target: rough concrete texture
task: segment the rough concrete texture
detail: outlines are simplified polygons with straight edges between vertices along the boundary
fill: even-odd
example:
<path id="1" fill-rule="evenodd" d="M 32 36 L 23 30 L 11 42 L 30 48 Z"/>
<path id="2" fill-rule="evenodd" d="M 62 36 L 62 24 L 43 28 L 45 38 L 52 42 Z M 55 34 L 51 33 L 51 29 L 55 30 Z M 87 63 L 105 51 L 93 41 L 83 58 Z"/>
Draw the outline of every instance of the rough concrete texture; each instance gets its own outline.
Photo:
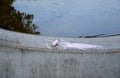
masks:
<path id="1" fill-rule="evenodd" d="M 34 35 L 24 34 L 8 31 L 1 29 L 0 30 L 0 78 L 120 78 L 120 36 L 107 37 L 101 38 L 68 38 L 50 37 L 46 37 Z M 99 47 L 94 47 L 86 48 L 86 46 L 82 48 L 70 47 L 61 46 L 61 42 L 71 43 L 69 44 L 73 45 L 73 43 L 85 44 L 89 44 L 89 46 L 93 45 Z M 52 41 L 57 40 L 55 39 L 59 40 L 59 44 L 57 46 L 53 47 L 51 45 Z M 80 45 L 76 45 L 80 47 L 82 46 Z"/>

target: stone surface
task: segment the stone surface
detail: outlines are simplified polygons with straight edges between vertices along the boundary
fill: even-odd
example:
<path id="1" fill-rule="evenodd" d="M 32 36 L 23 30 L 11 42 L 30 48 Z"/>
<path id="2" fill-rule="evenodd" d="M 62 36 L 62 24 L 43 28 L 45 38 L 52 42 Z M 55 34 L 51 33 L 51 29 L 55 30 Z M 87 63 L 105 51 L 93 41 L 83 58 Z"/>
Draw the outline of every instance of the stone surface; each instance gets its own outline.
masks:
<path id="1" fill-rule="evenodd" d="M 120 78 L 120 36 L 107 37 L 101 38 L 69 38 L 51 37 L 46 37 L 35 35 L 24 34 L 15 32 L 8 31 L 1 29 L 0 30 L 0 78 Z M 86 48 L 82 49 L 76 48 L 65 48 L 60 45 L 53 47 L 51 45 L 52 41 L 56 40 L 56 39 L 62 42 L 74 43 L 85 44 L 101 46 L 101 47 Z"/>

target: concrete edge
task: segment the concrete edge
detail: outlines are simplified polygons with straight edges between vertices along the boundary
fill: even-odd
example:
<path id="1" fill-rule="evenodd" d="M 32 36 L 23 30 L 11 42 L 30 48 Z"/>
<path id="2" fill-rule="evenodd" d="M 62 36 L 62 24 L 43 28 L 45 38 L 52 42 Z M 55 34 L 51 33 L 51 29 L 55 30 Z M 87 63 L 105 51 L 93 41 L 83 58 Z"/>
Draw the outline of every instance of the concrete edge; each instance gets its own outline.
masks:
<path id="1" fill-rule="evenodd" d="M 115 36 L 99 38 L 69 38 L 53 37 L 48 37 L 36 35 L 26 34 L 21 33 L 17 32 L 9 31 L 2 29 L 0 29 L 0 45 L 1 47 L 14 48 L 18 48 L 22 50 L 35 50 L 39 52 L 52 52 L 69 53 L 96 53 L 97 52 L 101 53 L 105 52 L 107 53 L 120 52 L 120 36 Z M 54 47 L 51 45 L 53 41 L 54 41 L 57 40 L 59 41 L 59 45 L 58 45 Z"/>

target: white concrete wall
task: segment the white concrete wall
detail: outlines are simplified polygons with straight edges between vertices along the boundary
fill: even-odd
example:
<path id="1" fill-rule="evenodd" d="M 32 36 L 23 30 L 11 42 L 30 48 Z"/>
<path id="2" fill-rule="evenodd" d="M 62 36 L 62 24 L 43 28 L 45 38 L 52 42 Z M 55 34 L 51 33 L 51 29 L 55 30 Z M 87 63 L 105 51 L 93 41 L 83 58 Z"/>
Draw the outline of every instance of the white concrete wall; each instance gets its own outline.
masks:
<path id="1" fill-rule="evenodd" d="M 18 33 L 13 32 L 0 29 L 0 78 L 120 78 L 120 36 L 101 38 L 79 38 L 81 39 L 75 38 L 70 38 L 46 37 L 36 36 Z M 47 42 L 46 39 L 53 40 L 53 41 L 57 39 L 60 41 L 60 39 L 67 41 L 72 44 L 73 42 L 77 43 L 101 46 L 101 47 L 81 48 L 69 48 L 65 48 L 59 45 L 55 47 L 50 46 L 51 42 Z M 46 46 L 47 43 L 49 47 Z"/>

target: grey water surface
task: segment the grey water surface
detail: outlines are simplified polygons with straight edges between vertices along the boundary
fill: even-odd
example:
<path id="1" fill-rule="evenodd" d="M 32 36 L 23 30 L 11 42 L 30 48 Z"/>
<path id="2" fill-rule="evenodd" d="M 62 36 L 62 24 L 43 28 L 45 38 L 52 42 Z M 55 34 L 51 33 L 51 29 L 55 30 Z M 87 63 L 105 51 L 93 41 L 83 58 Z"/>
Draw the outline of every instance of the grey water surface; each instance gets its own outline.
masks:
<path id="1" fill-rule="evenodd" d="M 119 34 L 120 32 L 120 0 L 15 0 L 13 4 L 11 5 L 18 11 L 23 12 L 27 14 L 33 14 L 34 17 L 33 22 L 34 23 L 38 26 L 40 27 L 36 30 L 39 30 L 41 33 L 41 35 L 48 36 L 53 36 L 72 37 L 76 37 L 89 35 L 106 34 Z"/>

